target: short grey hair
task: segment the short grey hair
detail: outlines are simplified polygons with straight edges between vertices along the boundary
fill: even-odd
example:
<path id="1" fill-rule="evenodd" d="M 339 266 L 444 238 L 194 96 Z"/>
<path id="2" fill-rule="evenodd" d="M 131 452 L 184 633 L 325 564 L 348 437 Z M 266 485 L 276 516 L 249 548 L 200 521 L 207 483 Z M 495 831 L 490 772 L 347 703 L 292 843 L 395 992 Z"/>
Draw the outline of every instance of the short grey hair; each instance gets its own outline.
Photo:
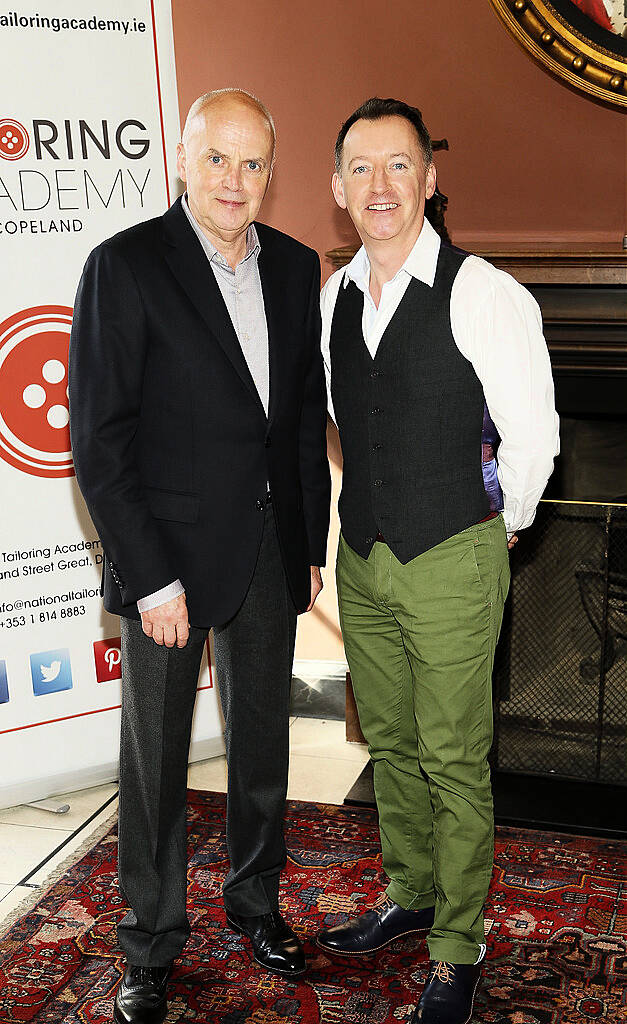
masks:
<path id="1" fill-rule="evenodd" d="M 227 95 L 246 96 L 259 111 L 265 119 L 270 130 L 272 138 L 272 161 L 274 161 L 276 146 L 276 132 L 274 120 L 268 108 L 252 93 L 244 89 L 233 87 L 229 87 L 208 92 L 197 98 L 192 104 L 188 112 L 182 134 L 182 142 L 186 147 L 191 131 L 191 126 L 197 115 L 203 112 L 205 108 L 211 105 L 214 100 L 221 96 Z"/>

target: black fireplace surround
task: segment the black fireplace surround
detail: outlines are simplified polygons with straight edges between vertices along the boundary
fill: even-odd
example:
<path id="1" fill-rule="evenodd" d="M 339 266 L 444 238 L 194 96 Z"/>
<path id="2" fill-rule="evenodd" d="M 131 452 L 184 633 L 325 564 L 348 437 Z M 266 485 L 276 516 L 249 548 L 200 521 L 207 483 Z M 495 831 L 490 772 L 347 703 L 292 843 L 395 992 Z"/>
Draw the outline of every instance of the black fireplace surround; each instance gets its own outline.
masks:
<path id="1" fill-rule="evenodd" d="M 555 272 L 556 257 L 536 260 L 534 272 L 519 267 L 516 275 L 533 293 L 540 305 L 553 368 L 557 408 L 561 421 L 561 454 L 535 520 L 512 553 L 512 584 L 494 671 L 495 740 L 492 755 L 497 811 L 501 820 L 541 822 L 582 830 L 622 834 L 627 832 L 627 276 L 627 253 L 618 273 L 615 258 L 613 271 L 599 272 L 602 257 L 582 254 Z M 537 281 L 543 264 L 549 281 Z"/>

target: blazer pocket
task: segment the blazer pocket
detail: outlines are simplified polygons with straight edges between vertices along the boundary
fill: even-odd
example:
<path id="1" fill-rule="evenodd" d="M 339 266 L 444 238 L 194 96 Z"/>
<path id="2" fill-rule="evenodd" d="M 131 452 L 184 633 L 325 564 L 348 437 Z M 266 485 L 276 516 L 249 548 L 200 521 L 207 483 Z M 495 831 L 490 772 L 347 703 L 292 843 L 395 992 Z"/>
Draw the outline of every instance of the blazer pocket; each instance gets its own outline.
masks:
<path id="1" fill-rule="evenodd" d="M 193 523 L 198 520 L 200 501 L 199 495 L 159 489 L 148 487 L 146 490 L 148 503 L 153 516 L 158 519 L 189 523 Z"/>

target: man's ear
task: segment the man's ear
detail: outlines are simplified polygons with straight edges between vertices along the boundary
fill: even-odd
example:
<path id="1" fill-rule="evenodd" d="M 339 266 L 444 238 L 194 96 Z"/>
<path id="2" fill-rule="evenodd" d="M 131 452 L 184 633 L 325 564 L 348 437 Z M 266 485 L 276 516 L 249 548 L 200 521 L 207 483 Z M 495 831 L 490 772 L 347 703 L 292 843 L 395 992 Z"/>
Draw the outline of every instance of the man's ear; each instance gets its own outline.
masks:
<path id="1" fill-rule="evenodd" d="M 176 155 L 176 162 L 178 177 L 186 184 L 186 157 L 185 148 L 182 142 L 177 144 Z"/>
<path id="2" fill-rule="evenodd" d="M 336 172 L 332 175 L 331 189 L 336 202 L 340 208 L 345 209 L 348 207 L 345 199 L 343 186 L 341 177 Z"/>
<path id="3" fill-rule="evenodd" d="M 436 169 L 434 164 L 432 163 L 429 167 L 426 174 L 426 190 L 425 194 L 427 199 L 429 199 L 434 195 L 436 187 Z"/>

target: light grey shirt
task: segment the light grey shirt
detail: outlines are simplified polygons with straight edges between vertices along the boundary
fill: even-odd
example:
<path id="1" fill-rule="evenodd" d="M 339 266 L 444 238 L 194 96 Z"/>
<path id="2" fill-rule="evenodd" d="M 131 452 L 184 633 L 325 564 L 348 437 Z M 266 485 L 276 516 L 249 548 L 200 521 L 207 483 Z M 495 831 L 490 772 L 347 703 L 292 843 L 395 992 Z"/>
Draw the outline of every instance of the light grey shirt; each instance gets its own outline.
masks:
<path id="1" fill-rule="evenodd" d="M 189 209 L 186 194 L 182 199 L 182 207 L 206 254 L 224 300 L 252 377 L 267 415 L 269 399 L 269 361 L 268 334 L 258 260 L 261 247 L 255 225 L 251 224 L 248 228 L 246 254 L 234 271 L 202 231 Z"/>
<path id="2" fill-rule="evenodd" d="M 248 229 L 246 252 L 243 259 L 234 270 L 205 235 L 190 211 L 186 194 L 182 198 L 182 207 L 204 250 L 225 303 L 247 364 L 267 416 L 269 404 L 269 352 L 267 324 L 258 261 L 261 246 L 255 226 L 251 224 Z M 140 613 L 150 610 L 184 593 L 184 587 L 179 579 L 162 589 L 139 600 L 137 606 Z"/>

